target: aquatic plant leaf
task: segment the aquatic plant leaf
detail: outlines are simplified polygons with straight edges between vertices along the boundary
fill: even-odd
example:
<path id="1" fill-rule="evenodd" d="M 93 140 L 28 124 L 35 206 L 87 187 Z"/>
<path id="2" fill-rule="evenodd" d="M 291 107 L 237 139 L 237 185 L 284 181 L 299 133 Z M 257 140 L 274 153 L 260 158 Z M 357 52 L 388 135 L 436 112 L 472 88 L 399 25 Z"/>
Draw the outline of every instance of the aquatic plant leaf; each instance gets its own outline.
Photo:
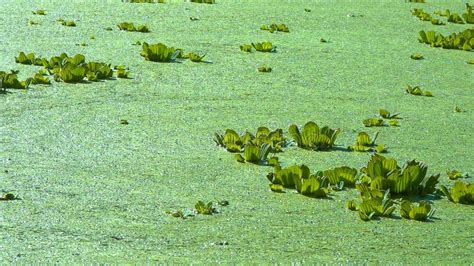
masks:
<path id="1" fill-rule="evenodd" d="M 7 193 L 1 196 L 0 197 L 0 201 L 5 201 L 16 200 L 20 200 L 20 198 L 16 196 L 12 193 Z"/>
<path id="2" fill-rule="evenodd" d="M 0 86 L 3 90 L 4 91 L 7 89 L 27 89 L 29 86 L 33 78 L 29 78 L 23 81 L 20 81 L 17 76 L 17 71 L 12 70 L 11 73 L 7 73 L 2 71 L 0 71 Z"/>
<path id="3" fill-rule="evenodd" d="M 278 184 L 269 184 L 271 191 L 279 193 L 284 193 L 284 187 L 282 185 Z"/>
<path id="4" fill-rule="evenodd" d="M 45 10 L 44 10 L 38 9 L 40 10 L 32 11 L 32 14 L 37 15 L 46 15 L 46 14 Z"/>
<path id="5" fill-rule="evenodd" d="M 263 52 L 275 52 L 276 50 L 276 46 L 272 46 L 274 45 L 270 42 L 263 42 L 259 43 L 252 43 L 252 45 L 255 49 L 256 51 Z"/>
<path id="6" fill-rule="evenodd" d="M 369 127 L 375 127 L 386 126 L 386 125 L 383 119 L 377 118 L 370 118 L 363 120 L 363 122 L 364 126 Z"/>
<path id="7" fill-rule="evenodd" d="M 257 69 L 258 72 L 262 72 L 267 73 L 272 71 L 272 68 L 270 67 L 264 66 L 262 66 Z"/>
<path id="8" fill-rule="evenodd" d="M 464 22 L 462 18 L 459 14 L 455 13 L 451 13 L 449 17 L 448 18 L 448 22 L 454 23 L 457 24 L 464 24 Z"/>
<path id="9" fill-rule="evenodd" d="M 350 200 L 346 202 L 346 208 L 352 211 L 356 211 L 357 210 L 357 206 L 354 200 Z"/>
<path id="10" fill-rule="evenodd" d="M 76 23 L 73 21 L 63 21 L 62 20 L 61 25 L 69 27 L 76 27 Z"/>
<path id="11" fill-rule="evenodd" d="M 50 81 L 49 78 L 45 77 L 41 74 L 37 73 L 37 75 L 36 73 L 31 81 L 32 84 L 43 84 L 48 85 L 52 83 Z"/>
<path id="12" fill-rule="evenodd" d="M 240 46 L 240 50 L 246 52 L 251 52 L 252 50 L 252 45 L 246 44 Z"/>
<path id="13" fill-rule="evenodd" d="M 455 180 L 459 178 L 469 178 L 469 177 L 468 173 L 461 173 L 460 171 L 456 170 L 449 170 L 446 172 L 449 179 L 451 180 Z"/>
<path id="14" fill-rule="evenodd" d="M 174 47 L 169 47 L 161 43 L 149 45 L 148 43 L 144 42 L 143 43 L 141 55 L 141 56 L 145 58 L 145 60 L 156 62 L 174 62 L 176 59 L 179 53 Z"/>
<path id="15" fill-rule="evenodd" d="M 208 202 L 207 204 L 202 201 L 198 201 L 195 205 L 195 208 L 198 214 L 209 215 L 211 215 L 218 212 L 217 211 L 213 206 L 213 204 L 212 202 Z"/>
<path id="16" fill-rule="evenodd" d="M 189 53 L 188 55 L 188 59 L 189 57 L 190 61 L 195 62 L 203 62 L 203 58 L 207 55 L 205 54 L 201 55 L 193 53 Z"/>

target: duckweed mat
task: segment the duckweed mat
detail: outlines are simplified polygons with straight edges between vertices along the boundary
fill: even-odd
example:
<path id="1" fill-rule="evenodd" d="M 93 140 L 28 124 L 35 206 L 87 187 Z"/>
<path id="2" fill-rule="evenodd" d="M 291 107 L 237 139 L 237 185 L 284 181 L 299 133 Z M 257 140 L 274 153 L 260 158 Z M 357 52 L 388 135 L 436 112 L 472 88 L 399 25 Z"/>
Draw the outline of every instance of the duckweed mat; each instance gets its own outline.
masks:
<path id="1" fill-rule="evenodd" d="M 71 55 L 82 53 L 90 60 L 128 66 L 133 78 L 74 84 L 55 82 L 51 85 L 33 85 L 27 90 L 8 90 L 0 95 L 0 193 L 11 192 L 22 200 L 0 201 L 0 263 L 56 262 L 61 263 L 255 263 L 344 263 L 473 264 L 474 243 L 473 205 L 453 204 L 444 197 L 430 197 L 437 211 L 430 223 L 402 219 L 397 211 L 392 219 L 364 222 L 345 208 L 345 202 L 358 194 L 353 190 L 331 193 L 331 199 L 313 199 L 291 193 L 272 193 L 265 175 L 273 168 L 235 162 L 233 156 L 213 143 L 213 134 L 231 128 L 241 132 L 263 126 L 286 129 L 293 123 L 301 125 L 310 120 L 341 129 L 336 145 L 342 148 L 352 145 L 358 132 L 365 131 L 372 136 L 379 130 L 378 142 L 388 145 L 388 156 L 402 162 L 413 159 L 426 162 L 430 173 L 441 173 L 440 184 L 452 187 L 445 170 L 455 169 L 474 174 L 473 137 L 474 66 L 466 63 L 474 54 L 468 51 L 433 48 L 418 41 L 418 32 L 432 30 L 446 35 L 472 28 L 472 24 L 433 25 L 412 15 L 411 10 L 421 8 L 428 12 L 449 9 L 461 14 L 465 9 L 465 1 L 428 1 L 424 4 L 396 0 L 364 1 L 294 1 L 272 0 L 248 1 L 217 0 L 213 5 L 173 1 L 162 4 L 135 4 L 118 1 L 11 1 L 2 1 L 0 12 L 0 70 L 19 70 L 18 76 L 23 80 L 39 71 L 39 67 L 16 64 L 14 58 L 21 51 L 47 57 L 65 52 Z M 305 163 L 312 171 L 345 165 L 359 169 L 367 164 L 371 153 L 347 152 L 341 149 L 324 152 L 305 151 L 293 145 L 277 156 L 284 166 Z M 206 63 L 157 63 L 144 60 L 136 41 L 165 44 L 206 55 Z M 193 207 L 198 200 L 208 201 L 227 200 L 230 205 L 220 208 L 219 214 L 182 219 L 169 216 L 166 211 Z M 366 128 L 361 121 L 375 116 L 380 108 L 400 113 L 399 127 Z M 274 53 L 242 52 L 239 45 L 268 41 L 277 47 Z M 148 26 L 150 33 L 120 31 L 116 25 L 124 22 Z M 407 84 L 431 91 L 434 97 L 420 97 L 404 93 Z M 269 32 L 259 28 L 274 23 L 286 23 L 290 32 Z M 271 73 L 260 73 L 256 70 L 263 65 L 271 67 Z M 75 22 L 75 27 L 62 26 L 58 19 Z M 423 54 L 423 60 L 411 60 L 411 54 Z M 45 9 L 45 15 L 31 14 L 38 9 Z"/>

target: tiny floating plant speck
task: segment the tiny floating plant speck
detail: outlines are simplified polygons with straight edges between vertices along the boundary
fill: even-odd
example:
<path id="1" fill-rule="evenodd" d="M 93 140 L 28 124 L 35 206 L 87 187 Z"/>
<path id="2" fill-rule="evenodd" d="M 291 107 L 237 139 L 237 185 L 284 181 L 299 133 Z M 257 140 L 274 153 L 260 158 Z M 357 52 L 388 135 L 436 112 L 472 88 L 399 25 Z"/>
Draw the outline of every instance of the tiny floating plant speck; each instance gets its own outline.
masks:
<path id="1" fill-rule="evenodd" d="M 411 59 L 416 60 L 420 60 L 424 59 L 423 55 L 416 53 L 417 54 L 412 54 L 410 57 Z"/>
<path id="2" fill-rule="evenodd" d="M 11 193 L 7 193 L 1 196 L 0 197 L 0 201 L 5 201 L 16 200 L 20 200 L 20 198 Z"/>
<path id="3" fill-rule="evenodd" d="M 364 119 L 363 122 L 364 126 L 367 127 L 379 127 L 386 126 L 386 125 L 383 119 L 377 118 L 371 118 L 367 119 Z"/>
<path id="4" fill-rule="evenodd" d="M 75 21 L 69 20 L 71 21 L 61 21 L 61 25 L 69 27 L 76 27 L 76 25 Z"/>
<path id="5" fill-rule="evenodd" d="M 262 67 L 258 67 L 257 70 L 259 72 L 261 72 L 268 73 L 272 71 L 272 68 L 267 66 L 260 66 Z"/>
<path id="6" fill-rule="evenodd" d="M 289 33 L 289 27 L 284 24 L 272 24 L 270 25 L 262 25 L 260 28 L 261 30 L 268 31 L 271 33 L 278 31 L 282 32 Z"/>
<path id="7" fill-rule="evenodd" d="M 190 2 L 195 3 L 200 3 L 211 4 L 215 4 L 215 0 L 190 0 Z"/>
<path id="8" fill-rule="evenodd" d="M 46 14 L 45 10 L 44 10 L 38 9 L 40 10 L 32 11 L 32 14 L 37 15 L 46 15 Z"/>
<path id="9" fill-rule="evenodd" d="M 133 23 L 129 22 L 123 22 L 117 25 L 119 29 L 123 31 L 138 32 L 146 33 L 150 32 L 149 28 L 145 25 L 139 25 L 135 26 Z"/>

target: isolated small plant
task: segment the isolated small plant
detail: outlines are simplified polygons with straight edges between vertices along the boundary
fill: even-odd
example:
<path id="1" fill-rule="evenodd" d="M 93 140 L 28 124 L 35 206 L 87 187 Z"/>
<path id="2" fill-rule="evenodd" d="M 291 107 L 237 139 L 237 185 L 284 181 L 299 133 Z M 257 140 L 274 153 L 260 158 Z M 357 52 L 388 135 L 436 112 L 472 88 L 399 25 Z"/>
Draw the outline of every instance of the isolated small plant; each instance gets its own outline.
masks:
<path id="1" fill-rule="evenodd" d="M 284 32 L 289 33 L 289 28 L 284 24 L 273 24 L 269 25 L 263 25 L 259 28 L 262 30 L 269 31 L 271 33 L 275 32 L 276 31 Z"/>
<path id="2" fill-rule="evenodd" d="M 386 146 L 382 144 L 376 145 L 376 140 L 378 136 L 379 132 L 376 132 L 373 138 L 371 139 L 368 133 L 364 132 L 359 132 L 357 136 L 356 141 L 354 145 L 348 147 L 349 152 L 350 151 L 363 152 L 372 152 L 381 153 L 386 152 Z"/>
<path id="3" fill-rule="evenodd" d="M 256 51 L 263 52 L 276 52 L 276 46 L 275 46 L 270 42 L 261 42 L 257 43 L 252 43 L 252 45 L 255 49 Z"/>
<path id="4" fill-rule="evenodd" d="M 469 177 L 468 173 L 463 173 L 457 170 L 449 170 L 445 172 L 447 173 L 447 175 L 450 180 L 456 180 L 460 178 L 469 178 Z"/>
<path id="5" fill-rule="evenodd" d="M 240 46 L 240 50 L 246 52 L 252 52 L 252 48 L 253 46 L 249 44 L 245 44 Z"/>
<path id="6" fill-rule="evenodd" d="M 213 202 L 208 202 L 207 204 L 202 201 L 198 201 L 195 205 L 196 212 L 199 214 L 207 215 L 211 215 L 219 212 L 217 208 L 215 207 L 214 206 Z"/>
<path id="7" fill-rule="evenodd" d="M 164 44 L 160 43 L 149 45 L 148 43 L 144 42 L 143 41 L 142 52 L 139 54 L 143 57 L 148 61 L 159 62 L 174 62 L 179 54 L 179 50 L 173 47 L 169 47 Z"/>
<path id="8" fill-rule="evenodd" d="M 474 185 L 472 184 L 467 183 L 459 181 L 456 181 L 453 186 L 450 190 L 446 188 L 446 187 L 442 185 L 440 186 L 440 190 L 448 199 L 449 200 L 455 203 L 468 204 L 474 204 Z"/>
<path id="9" fill-rule="evenodd" d="M 188 57 L 191 62 L 197 62 L 195 63 L 204 62 L 203 60 L 206 55 L 206 54 L 201 55 L 194 53 L 193 54 L 192 52 L 188 54 Z"/>
<path id="10" fill-rule="evenodd" d="M 393 114 L 388 111 L 385 109 L 379 109 L 379 114 L 382 118 L 387 119 L 402 119 L 399 116 L 400 113 L 393 113 Z"/>
<path id="11" fill-rule="evenodd" d="M 260 66 L 262 67 L 258 67 L 257 70 L 259 72 L 268 73 L 272 71 L 272 68 L 267 66 Z"/>
<path id="12" fill-rule="evenodd" d="M 421 221 L 425 221 L 429 219 L 434 215 L 435 211 L 435 210 L 428 201 L 420 201 L 417 206 L 413 204 L 409 201 L 404 199 L 401 203 L 400 208 L 400 214 L 402 218 L 413 220 Z"/>
<path id="13" fill-rule="evenodd" d="M 416 60 L 420 60 L 424 59 L 423 55 L 416 53 L 417 54 L 412 54 L 410 57 L 411 59 Z"/>
<path id="14" fill-rule="evenodd" d="M 215 0 L 190 0 L 190 2 L 195 3 L 200 3 L 211 4 L 215 4 Z"/>
<path id="15" fill-rule="evenodd" d="M 386 126 L 386 125 L 383 119 L 377 118 L 371 118 L 367 119 L 364 119 L 363 122 L 364 126 L 367 127 L 379 127 Z"/>
<path id="16" fill-rule="evenodd" d="M 150 32 L 149 28 L 145 25 L 139 25 L 135 26 L 133 23 L 129 22 L 123 22 L 117 25 L 120 30 L 134 32 L 140 32 L 145 33 Z"/>
<path id="17" fill-rule="evenodd" d="M 19 200 L 20 198 L 16 196 L 12 193 L 7 193 L 1 196 L 0 197 L 0 201 L 6 201 L 15 200 Z"/>
<path id="18" fill-rule="evenodd" d="M 37 15 L 46 15 L 46 11 L 44 10 L 38 9 L 40 10 L 32 11 L 32 14 Z"/>
<path id="19" fill-rule="evenodd" d="M 409 85 L 407 85 L 407 89 L 406 87 L 405 92 L 412 95 L 419 96 L 433 97 L 432 93 L 429 91 L 423 91 L 420 86 L 415 86 L 413 87 Z"/>

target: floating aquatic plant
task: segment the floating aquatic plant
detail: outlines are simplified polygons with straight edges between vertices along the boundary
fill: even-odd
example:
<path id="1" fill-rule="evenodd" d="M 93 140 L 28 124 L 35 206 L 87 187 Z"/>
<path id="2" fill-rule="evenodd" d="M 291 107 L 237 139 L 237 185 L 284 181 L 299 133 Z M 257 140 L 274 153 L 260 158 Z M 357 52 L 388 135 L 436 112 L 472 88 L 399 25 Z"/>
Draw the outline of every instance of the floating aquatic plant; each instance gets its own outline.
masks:
<path id="1" fill-rule="evenodd" d="M 448 18 L 448 22 L 454 23 L 457 24 L 465 24 L 462 18 L 459 14 L 455 13 L 451 13 L 449 17 Z"/>
<path id="2" fill-rule="evenodd" d="M 440 174 L 428 176 L 427 173 L 428 166 L 415 160 L 407 161 L 401 169 L 397 164 L 396 160 L 384 157 L 379 154 L 373 154 L 366 167 L 361 168 L 361 173 L 366 174 L 361 179 L 370 184 L 370 188 L 384 190 L 389 189 L 393 194 L 414 195 L 423 195 L 433 193 L 435 190 L 435 186 L 438 182 Z"/>
<path id="3" fill-rule="evenodd" d="M 145 60 L 156 62 L 174 62 L 178 56 L 179 52 L 176 48 L 172 47 L 169 47 L 164 44 L 160 43 L 149 45 L 148 43 L 144 42 L 142 47 L 143 49 L 140 55 L 145 58 Z"/>
<path id="4" fill-rule="evenodd" d="M 454 183 L 453 187 L 449 190 L 444 186 L 440 186 L 440 189 L 443 194 L 451 201 L 455 203 L 468 204 L 474 204 L 474 185 L 472 184 L 466 183 L 459 181 L 458 181 Z"/>
<path id="5" fill-rule="evenodd" d="M 71 21 L 61 21 L 61 25 L 69 27 L 76 27 L 76 25 L 75 21 L 69 20 Z"/>
<path id="6" fill-rule="evenodd" d="M 428 44 L 432 47 L 441 47 L 447 49 L 455 49 L 467 51 L 471 51 L 474 46 L 474 28 L 472 29 L 467 29 L 461 32 L 451 34 L 446 37 L 433 31 L 419 31 L 419 42 L 423 43 Z"/>
<path id="7" fill-rule="evenodd" d="M 198 201 L 195 205 L 195 208 L 198 214 L 209 215 L 211 215 L 219 212 L 217 208 L 215 207 L 212 201 L 207 203 L 207 204 L 202 201 Z"/>
<path id="8" fill-rule="evenodd" d="M 272 68 L 267 66 L 260 66 L 262 67 L 258 67 L 257 70 L 259 72 L 261 72 L 268 73 L 272 71 Z"/>
<path id="9" fill-rule="evenodd" d="M 38 9 L 40 10 L 32 11 L 32 14 L 37 15 L 46 15 L 46 14 L 45 10 L 44 10 Z"/>
<path id="10" fill-rule="evenodd" d="M 227 129 L 223 135 L 216 133 L 214 135 L 214 141 L 217 145 L 222 147 L 231 152 L 242 152 L 245 144 L 253 144 L 259 147 L 265 144 L 269 145 L 270 151 L 274 153 L 281 152 L 283 147 L 286 146 L 286 140 L 283 136 L 283 132 L 282 129 L 277 129 L 272 131 L 266 127 L 259 127 L 255 135 L 249 132 L 245 132 L 243 135 L 239 136 L 235 131 L 231 129 Z"/>
<path id="11" fill-rule="evenodd" d="M 358 173 L 357 169 L 346 166 L 341 166 L 343 167 L 338 167 L 326 170 L 322 172 L 322 176 L 323 176 L 328 179 L 329 184 L 334 185 L 340 185 L 342 181 L 342 185 L 348 187 L 354 187 L 358 179 L 358 177 L 357 173 Z"/>
<path id="12" fill-rule="evenodd" d="M 411 59 L 416 60 L 420 60 L 424 59 L 423 55 L 419 54 L 412 54 L 410 57 Z"/>
<path id="13" fill-rule="evenodd" d="M 296 189 L 298 193 L 310 197 L 318 198 L 322 198 L 326 197 L 329 190 L 325 187 L 327 187 L 327 179 L 319 175 L 311 175 L 308 167 L 304 165 L 299 166 L 295 165 L 282 169 L 279 165 L 275 167 L 275 171 L 268 174 L 267 178 L 271 183 L 270 187 L 272 191 L 278 192 L 282 192 L 283 188 Z"/>
<path id="14" fill-rule="evenodd" d="M 31 78 L 25 79 L 27 80 L 21 81 L 19 80 L 17 75 L 18 71 L 12 71 L 9 73 L 2 71 L 0 71 L 0 88 L 4 91 L 6 91 L 6 89 L 27 89 L 29 86 L 32 80 Z"/>
<path id="15" fill-rule="evenodd" d="M 237 161 L 242 163 L 247 162 L 259 165 L 269 165 L 268 162 L 268 156 L 271 150 L 270 145 L 266 144 L 263 144 L 259 146 L 251 143 L 247 144 L 245 144 L 243 150 L 243 157 L 240 153 L 236 154 L 235 153 L 235 158 Z M 278 164 L 278 159 L 275 160 L 277 160 L 276 164 Z"/>
<path id="16" fill-rule="evenodd" d="M 409 85 L 407 85 L 405 92 L 412 95 L 419 96 L 433 97 L 432 93 L 429 91 L 423 91 L 419 86 L 415 86 L 413 87 Z"/>
<path id="17" fill-rule="evenodd" d="M 271 33 L 275 32 L 276 31 L 284 32 L 289 33 L 289 28 L 284 24 L 273 24 L 269 25 L 263 25 L 259 28 L 262 30 L 269 31 Z"/>
<path id="18" fill-rule="evenodd" d="M 338 129 L 332 129 L 326 126 L 321 128 L 314 122 L 310 121 L 304 125 L 301 131 L 299 130 L 297 125 L 294 124 L 289 127 L 288 132 L 293 139 L 295 140 L 298 147 L 309 150 L 317 150 L 324 151 L 329 150 L 333 147 L 337 137 L 341 131 Z"/>
<path id="19" fill-rule="evenodd" d="M 363 122 L 364 126 L 367 127 L 377 127 L 386 126 L 386 125 L 383 119 L 377 118 L 371 118 L 367 119 L 364 119 Z"/>
<path id="20" fill-rule="evenodd" d="M 275 52 L 276 50 L 276 46 L 275 46 L 270 42 L 259 42 L 257 43 L 252 43 L 252 45 L 255 49 L 256 51 L 263 52 Z"/>
<path id="21" fill-rule="evenodd" d="M 134 32 L 140 32 L 145 33 L 150 32 L 149 28 L 145 25 L 139 25 L 135 26 L 133 23 L 129 22 L 123 22 L 117 25 L 120 30 Z"/>
<path id="22" fill-rule="evenodd" d="M 115 66 L 114 69 L 116 72 L 117 79 L 118 78 L 128 79 L 131 78 L 131 75 L 127 68 L 125 66 L 121 66 L 121 65 L 119 66 Z"/>
<path id="23" fill-rule="evenodd" d="M 395 203 L 390 197 L 390 193 L 388 189 L 384 194 L 378 190 L 370 189 L 366 186 L 362 184 L 363 185 L 357 185 L 358 190 L 361 192 L 361 200 L 357 201 L 351 200 L 346 203 L 346 207 L 350 210 L 357 211 L 361 220 L 366 221 L 377 219 L 381 217 L 391 217 L 396 208 Z"/>
<path id="24" fill-rule="evenodd" d="M 370 137 L 367 132 L 359 132 L 354 145 L 348 147 L 349 152 L 350 151 L 365 152 L 373 152 L 382 153 L 386 151 L 386 147 L 382 144 L 376 145 L 375 143 L 379 133 L 377 131 L 372 140 Z"/>
<path id="25" fill-rule="evenodd" d="M 42 84 L 47 85 L 51 84 L 51 82 L 48 77 L 46 77 L 43 75 L 39 73 L 36 73 L 31 81 L 32 84 Z"/>
<path id="26" fill-rule="evenodd" d="M 470 176 L 466 173 L 461 173 L 460 171 L 456 170 L 449 170 L 446 172 L 449 179 L 451 180 L 455 180 L 459 178 L 467 178 Z"/>
<path id="27" fill-rule="evenodd" d="M 399 114 L 400 113 L 396 113 L 392 114 L 388 111 L 384 109 L 379 109 L 379 114 L 382 118 L 387 119 L 400 119 Z"/>
<path id="28" fill-rule="evenodd" d="M 465 12 L 462 16 L 464 19 L 466 23 L 470 24 L 474 24 L 474 16 L 473 12 L 472 7 L 469 3 L 466 3 L 466 14 Z"/>
<path id="29" fill-rule="evenodd" d="M 401 203 L 400 208 L 400 214 L 403 218 L 408 219 L 420 221 L 425 221 L 429 219 L 434 215 L 435 211 L 435 210 L 428 201 L 420 201 L 417 206 L 413 204 L 409 201 L 404 199 Z"/>
<path id="30" fill-rule="evenodd" d="M 215 4 L 215 0 L 190 0 L 190 2 L 195 3 L 200 3 L 211 4 Z"/>
<path id="31" fill-rule="evenodd" d="M 6 201 L 15 200 L 19 200 L 20 198 L 16 196 L 12 193 L 7 193 L 1 196 L 0 197 L 0 201 Z"/>
<path id="32" fill-rule="evenodd" d="M 206 55 L 206 54 L 201 55 L 194 53 L 193 54 L 192 52 L 188 54 L 188 57 L 191 62 L 197 62 L 195 63 L 204 62 L 203 59 Z"/>
<path id="33" fill-rule="evenodd" d="M 251 52 L 252 50 L 252 45 L 248 44 L 245 44 L 240 46 L 240 50 L 246 52 Z"/>

